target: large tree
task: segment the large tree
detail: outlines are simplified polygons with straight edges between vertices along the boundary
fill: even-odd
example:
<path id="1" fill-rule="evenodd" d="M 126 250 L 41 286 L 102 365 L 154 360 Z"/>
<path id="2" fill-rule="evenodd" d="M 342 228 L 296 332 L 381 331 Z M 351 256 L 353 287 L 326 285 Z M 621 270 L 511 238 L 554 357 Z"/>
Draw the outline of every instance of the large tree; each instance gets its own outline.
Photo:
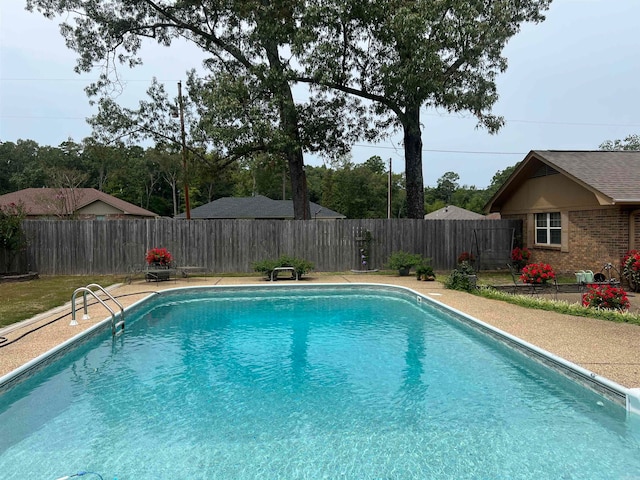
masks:
<path id="1" fill-rule="evenodd" d="M 277 145 L 279 154 L 285 159 L 289 171 L 295 218 L 300 219 L 310 218 L 304 167 L 303 146 L 307 140 L 300 129 L 303 124 L 301 112 L 293 98 L 289 47 L 296 32 L 296 20 L 305 2 L 287 1 L 245 0 L 215 1 L 117 0 L 106 2 L 99 0 L 27 0 L 27 8 L 40 10 L 47 17 L 66 16 L 60 28 L 69 46 L 79 54 L 76 71 L 89 71 L 97 64 L 103 64 L 105 69 L 99 81 L 87 90 L 92 94 L 98 94 L 111 80 L 109 74 L 118 62 L 134 66 L 142 62 L 139 53 L 144 39 L 151 39 L 168 47 L 176 38 L 187 40 L 211 55 L 207 63 L 214 74 L 225 72 L 232 74 L 262 95 L 258 100 L 272 105 L 275 113 L 275 126 L 279 133 Z M 259 143 L 253 136 L 250 140 L 253 146 Z M 325 122 L 324 127 L 334 128 L 332 124 Z M 275 144 L 271 142 L 268 147 L 273 148 Z"/>
<path id="2" fill-rule="evenodd" d="M 300 80 L 349 93 L 372 101 L 375 113 L 381 115 L 379 125 L 396 127 L 403 131 L 408 210 L 410 218 L 422 218 L 424 211 L 421 126 L 420 111 L 423 106 L 441 108 L 450 112 L 469 111 L 478 119 L 479 124 L 495 134 L 502 125 L 504 120 L 490 112 L 498 97 L 495 78 L 507 68 L 507 60 L 502 55 L 503 48 L 524 22 L 539 22 L 552 0 L 439 0 L 435 1 L 377 0 L 313 0 L 308 2 L 308 33 L 296 51 L 306 69 L 306 76 Z"/>

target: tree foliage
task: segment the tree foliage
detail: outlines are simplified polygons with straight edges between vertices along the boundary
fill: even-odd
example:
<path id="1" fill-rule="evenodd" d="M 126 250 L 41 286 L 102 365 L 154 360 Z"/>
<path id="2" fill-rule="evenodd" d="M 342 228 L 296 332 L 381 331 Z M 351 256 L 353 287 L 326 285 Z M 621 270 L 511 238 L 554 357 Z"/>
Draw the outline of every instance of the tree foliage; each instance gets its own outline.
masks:
<path id="1" fill-rule="evenodd" d="M 599 146 L 600 150 L 607 150 L 611 151 L 616 150 L 624 150 L 629 151 L 631 150 L 640 151 L 640 135 L 634 134 L 636 135 L 629 135 L 622 140 L 618 139 L 614 140 L 608 140 L 604 142 Z"/>
<path id="2" fill-rule="evenodd" d="M 85 172 L 78 182 L 65 186 L 92 187 L 162 215 L 170 216 L 183 210 L 184 195 L 182 179 L 181 159 L 175 147 L 169 144 L 160 144 L 144 149 L 138 146 L 100 144 L 92 137 L 78 144 L 69 139 L 58 147 L 42 146 L 28 139 L 15 142 L 0 142 L 0 166 L 6 174 L 1 184 L 0 195 L 25 188 L 36 187 L 66 188 L 53 177 L 45 173 L 50 165 L 65 165 L 68 171 Z M 387 218 L 389 176 L 387 167 L 381 156 L 373 156 L 358 165 L 346 157 L 327 165 L 305 167 L 310 200 L 352 218 Z M 224 168 L 215 166 L 218 162 L 196 163 L 190 171 L 189 185 L 192 205 L 196 207 L 222 197 L 263 195 L 273 199 L 291 199 L 291 190 L 285 163 L 276 157 L 258 154 L 250 160 L 236 162 Z M 437 182 L 437 187 L 425 188 L 425 209 L 427 213 L 450 204 L 481 213 L 485 204 L 519 164 L 496 172 L 488 189 L 479 189 L 474 186 L 459 185 L 459 174 L 447 171 Z M 393 174 L 391 178 L 392 218 L 408 217 L 404 174 Z"/>
<path id="3" fill-rule="evenodd" d="M 27 247 L 27 239 L 22 227 L 22 221 L 25 217 L 26 213 L 23 206 L 19 204 L 11 204 L 4 206 L 0 206 L 0 249 L 4 250 L 5 254 L 5 259 L 4 272 L 10 272 L 14 260 L 17 254 Z"/>
<path id="4" fill-rule="evenodd" d="M 356 138 L 373 139 L 388 134 L 387 127 L 402 129 L 404 137 L 408 216 L 421 219 L 423 212 L 422 149 L 420 113 L 421 106 L 440 107 L 452 112 L 470 111 L 482 125 L 495 133 L 503 120 L 490 112 L 498 97 L 494 79 L 508 66 L 501 52 L 507 41 L 518 32 L 523 22 L 540 22 L 551 0 L 454 0 L 437 2 L 386 0 L 295 1 L 283 0 L 272 2 L 253 0 L 210 1 L 120 0 L 27 0 L 27 6 L 50 17 L 65 16 L 61 29 L 69 47 L 78 53 L 77 71 L 90 71 L 97 63 L 105 67 L 99 81 L 87 90 L 91 94 L 108 91 L 115 65 L 123 63 L 133 67 L 143 62 L 139 54 L 145 39 L 167 46 L 180 37 L 211 55 L 204 64 L 210 73 L 201 78 L 190 76 L 190 96 L 197 98 L 198 120 L 192 124 L 192 141 L 217 146 L 228 160 L 258 151 L 283 158 L 287 164 L 296 218 L 309 218 L 303 152 L 316 152 L 335 157 L 343 155 Z M 157 122 L 161 115 L 153 115 L 153 102 L 121 118 L 120 127 L 141 128 L 145 133 L 164 131 L 147 125 L 149 120 Z M 298 81 L 309 84 L 308 99 L 295 101 L 292 88 Z M 107 100 L 100 105 L 105 113 L 119 113 Z M 158 96 L 158 106 L 165 100 Z"/>
<path id="5" fill-rule="evenodd" d="M 304 103 L 295 102 L 292 90 L 291 44 L 296 43 L 297 25 L 305 9 L 305 2 L 284 1 L 270 2 L 252 0 L 217 2 L 143 0 L 135 2 L 120 0 L 105 2 L 98 0 L 28 0 L 27 8 L 39 10 L 47 17 L 64 16 L 61 31 L 69 47 L 78 52 L 77 71 L 89 71 L 98 64 L 104 67 L 99 80 L 88 88 L 89 95 L 102 94 L 101 113 L 93 125 L 106 125 L 113 133 L 157 137 L 162 135 L 175 141 L 175 123 L 167 120 L 171 104 L 157 84 L 149 94 L 151 99 L 132 110 L 120 109 L 109 96 L 109 87 L 113 85 L 112 73 L 118 64 L 134 67 L 142 63 L 140 53 L 144 41 L 149 40 L 168 46 L 177 39 L 185 40 L 210 55 L 203 66 L 211 73 L 201 78 L 190 75 L 190 94 L 197 100 L 199 120 L 192 123 L 192 140 L 208 146 L 222 146 L 215 157 L 230 162 L 257 152 L 280 156 L 287 164 L 296 219 L 310 218 L 303 151 L 321 151 L 325 153 L 344 150 L 348 144 L 341 137 L 352 132 L 359 116 L 340 115 L 338 111 L 348 103 L 346 95 L 316 95 Z M 343 125 L 348 118 L 350 126 Z"/>
<path id="6" fill-rule="evenodd" d="M 391 126 L 402 130 L 404 139 L 408 213 L 411 218 L 423 218 L 422 148 L 420 110 L 424 105 L 453 112 L 469 111 L 478 119 L 479 124 L 495 134 L 504 121 L 490 112 L 498 97 L 495 78 L 507 68 L 507 61 L 501 53 L 508 40 L 517 33 L 524 22 L 540 22 L 551 0 L 458 0 L 430 2 L 408 2 L 396 0 L 376 0 L 365 2 L 358 0 L 343 0 L 337 1 L 317 0 L 308 2 L 308 32 L 296 51 L 304 65 L 306 77 L 300 80 L 356 95 L 372 102 L 372 110 L 378 117 L 378 127 Z"/>

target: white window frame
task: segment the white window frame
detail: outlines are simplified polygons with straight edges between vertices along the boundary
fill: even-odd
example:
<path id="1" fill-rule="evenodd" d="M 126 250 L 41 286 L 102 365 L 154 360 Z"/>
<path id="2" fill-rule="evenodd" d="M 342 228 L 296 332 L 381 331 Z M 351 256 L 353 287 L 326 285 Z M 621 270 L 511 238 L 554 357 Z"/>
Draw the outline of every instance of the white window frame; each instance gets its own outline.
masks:
<path id="1" fill-rule="evenodd" d="M 562 242 L 562 216 L 560 212 L 545 212 L 543 213 L 537 213 L 534 215 L 535 239 L 535 244 L 540 245 L 557 246 L 561 246 Z M 558 236 L 559 240 L 557 243 L 551 243 L 551 231 L 557 231 L 561 234 Z M 539 242 L 538 232 L 543 231 L 545 232 L 546 242 Z M 555 219 L 559 225 L 557 226 L 552 226 L 551 223 L 552 215 L 557 216 Z M 539 219 L 544 219 L 545 226 L 539 226 Z"/>

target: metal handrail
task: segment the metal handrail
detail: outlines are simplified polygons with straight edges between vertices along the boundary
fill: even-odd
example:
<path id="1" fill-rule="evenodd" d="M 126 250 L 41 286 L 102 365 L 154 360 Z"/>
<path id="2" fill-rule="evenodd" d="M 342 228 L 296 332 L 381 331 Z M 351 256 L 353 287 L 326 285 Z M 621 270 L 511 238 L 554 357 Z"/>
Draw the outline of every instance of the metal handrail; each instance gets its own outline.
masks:
<path id="1" fill-rule="evenodd" d="M 100 290 L 111 300 L 120 308 L 121 316 L 124 317 L 124 309 L 121 303 L 107 291 L 100 285 L 95 283 L 88 284 L 86 288 L 90 288 L 94 287 L 99 289 Z"/>
<path id="2" fill-rule="evenodd" d="M 112 330 L 112 335 L 116 335 L 118 329 L 119 327 L 123 331 L 125 327 L 124 312 L 123 306 L 101 286 L 97 284 L 91 284 L 87 286 L 78 288 L 73 292 L 71 304 L 72 314 L 72 320 L 70 324 L 72 326 L 78 325 L 76 318 L 76 313 L 75 302 L 77 294 L 81 292 L 83 293 L 84 307 L 84 312 L 83 319 L 89 319 L 88 311 L 87 294 L 91 294 L 95 299 L 111 313 L 112 320 L 111 324 Z M 112 308 L 106 303 L 91 289 L 92 287 L 100 289 L 107 297 L 117 304 L 120 309 L 120 313 L 121 321 L 116 321 L 116 314 Z"/>

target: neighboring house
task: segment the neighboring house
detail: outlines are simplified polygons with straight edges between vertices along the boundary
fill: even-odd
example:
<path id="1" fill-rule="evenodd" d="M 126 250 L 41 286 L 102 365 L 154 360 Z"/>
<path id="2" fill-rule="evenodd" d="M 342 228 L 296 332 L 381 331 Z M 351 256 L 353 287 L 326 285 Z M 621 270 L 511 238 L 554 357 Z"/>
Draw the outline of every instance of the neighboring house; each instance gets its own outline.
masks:
<path id="1" fill-rule="evenodd" d="M 425 215 L 423 219 L 430 220 L 442 219 L 447 220 L 475 220 L 486 219 L 485 216 L 460 207 L 450 205 L 437 210 Z"/>
<path id="2" fill-rule="evenodd" d="M 263 196 L 259 195 L 252 197 L 225 197 L 195 208 L 191 209 L 191 218 L 212 219 L 294 219 L 293 200 L 273 200 Z M 311 219 L 318 220 L 333 220 L 346 218 L 345 216 L 310 201 Z M 176 216 L 176 218 L 186 218 L 184 213 Z"/>
<path id="3" fill-rule="evenodd" d="M 485 207 L 486 212 L 500 212 L 502 219 L 521 219 L 523 223 L 523 245 L 532 250 L 532 260 L 548 262 L 558 271 L 567 272 L 586 269 L 600 271 L 606 262 L 611 262 L 618 270 L 621 258 L 627 250 L 640 247 L 640 151 L 536 151 L 530 152 Z"/>
<path id="4" fill-rule="evenodd" d="M 0 206 L 5 206 L 13 203 L 21 206 L 25 209 L 27 218 L 41 218 L 45 217 L 64 218 L 93 219 L 151 218 L 159 216 L 154 213 L 125 201 L 92 188 L 29 188 L 0 196 Z"/>

